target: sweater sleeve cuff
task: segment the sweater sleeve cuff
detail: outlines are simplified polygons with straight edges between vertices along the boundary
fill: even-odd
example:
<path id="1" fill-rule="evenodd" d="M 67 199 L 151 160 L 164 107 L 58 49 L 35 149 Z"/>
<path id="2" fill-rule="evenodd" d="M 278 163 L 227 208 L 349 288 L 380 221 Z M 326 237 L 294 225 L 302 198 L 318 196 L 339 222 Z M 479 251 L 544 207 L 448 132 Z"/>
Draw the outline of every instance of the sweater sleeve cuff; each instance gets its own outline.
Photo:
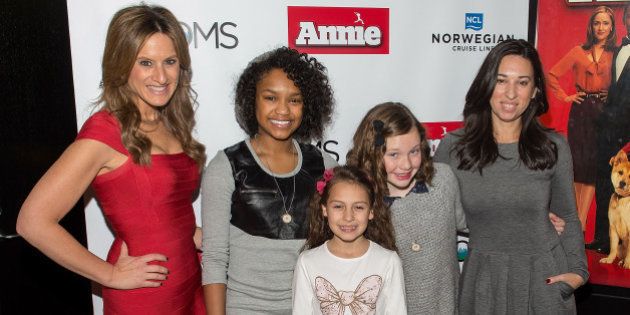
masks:
<path id="1" fill-rule="evenodd" d="M 571 271 L 572 272 L 576 274 L 577 274 L 583 278 L 584 284 L 588 281 L 589 277 L 590 276 L 588 271 L 586 270 L 588 269 L 578 268 Z"/>

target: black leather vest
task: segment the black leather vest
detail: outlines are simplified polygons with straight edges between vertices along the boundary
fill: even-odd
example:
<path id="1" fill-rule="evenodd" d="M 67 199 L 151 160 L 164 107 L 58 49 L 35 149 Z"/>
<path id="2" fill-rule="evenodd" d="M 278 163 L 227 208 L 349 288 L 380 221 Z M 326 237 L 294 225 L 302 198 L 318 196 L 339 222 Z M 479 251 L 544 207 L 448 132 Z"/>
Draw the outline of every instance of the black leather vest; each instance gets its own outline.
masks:
<path id="1" fill-rule="evenodd" d="M 305 239 L 308 232 L 308 206 L 310 198 L 315 191 L 315 180 L 322 175 L 324 170 L 323 158 L 320 151 L 312 145 L 304 144 L 299 144 L 302 155 L 302 162 L 300 170 L 295 176 L 295 192 L 293 192 L 293 177 L 281 178 L 276 176 L 276 180 L 284 195 L 287 209 L 294 193 L 292 208 L 289 212 L 293 219 L 289 224 L 282 222 L 282 216 L 285 212 L 281 195 L 271 175 L 267 174 L 258 164 L 244 141 L 224 150 L 230 162 L 235 182 L 235 189 L 232 195 L 231 224 L 249 234 L 274 239 Z"/>

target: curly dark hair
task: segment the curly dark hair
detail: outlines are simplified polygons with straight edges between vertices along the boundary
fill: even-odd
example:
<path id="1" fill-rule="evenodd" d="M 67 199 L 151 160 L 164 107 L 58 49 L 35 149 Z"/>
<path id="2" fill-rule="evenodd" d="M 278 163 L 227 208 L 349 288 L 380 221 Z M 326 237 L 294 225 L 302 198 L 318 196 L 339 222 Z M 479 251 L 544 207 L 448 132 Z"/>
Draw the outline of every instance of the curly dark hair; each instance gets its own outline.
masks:
<path id="1" fill-rule="evenodd" d="M 314 58 L 287 47 L 281 47 L 262 54 L 251 61 L 241 75 L 236 86 L 235 97 L 235 113 L 238 124 L 250 137 L 254 137 L 258 130 L 258 122 L 256 118 L 256 86 L 264 75 L 275 69 L 280 69 L 284 71 L 289 79 L 298 87 L 304 101 L 303 114 L 300 126 L 292 136 L 300 141 L 321 140 L 325 126 L 330 123 L 334 105 L 333 92 L 324 66 Z"/>
<path id="2" fill-rule="evenodd" d="M 333 177 L 326 184 L 321 195 L 316 191 L 311 199 L 309 206 L 309 232 L 303 249 L 311 249 L 320 246 L 333 237 L 333 233 L 328 224 L 327 218 L 323 216 L 322 207 L 327 203 L 331 189 L 338 183 L 342 182 L 351 183 L 359 185 L 366 190 L 369 196 L 370 208 L 373 213 L 373 218 L 368 223 L 367 229 L 364 233 L 365 238 L 378 244 L 387 249 L 397 251 L 394 235 L 394 230 L 390 212 L 384 201 L 383 196 L 375 189 L 375 185 L 366 172 L 359 168 L 346 165 L 333 168 Z M 322 175 L 318 181 L 324 180 Z"/>
<path id="3" fill-rule="evenodd" d="M 419 182 L 424 182 L 430 185 L 435 172 L 428 142 L 425 129 L 409 109 L 404 104 L 393 102 L 382 103 L 371 108 L 360 123 L 353 137 L 353 145 L 346 157 L 348 165 L 352 165 L 365 170 L 371 175 L 377 186 L 376 188 L 384 195 L 389 195 L 389 191 L 387 187 L 387 176 L 384 165 L 383 158 L 386 149 L 386 145 L 375 146 L 376 133 L 372 123 L 378 119 L 384 124 L 381 133 L 385 141 L 387 138 L 406 134 L 412 131 L 414 127 L 418 130 L 421 142 L 421 154 L 422 158 L 420 168 L 414 178 Z"/>

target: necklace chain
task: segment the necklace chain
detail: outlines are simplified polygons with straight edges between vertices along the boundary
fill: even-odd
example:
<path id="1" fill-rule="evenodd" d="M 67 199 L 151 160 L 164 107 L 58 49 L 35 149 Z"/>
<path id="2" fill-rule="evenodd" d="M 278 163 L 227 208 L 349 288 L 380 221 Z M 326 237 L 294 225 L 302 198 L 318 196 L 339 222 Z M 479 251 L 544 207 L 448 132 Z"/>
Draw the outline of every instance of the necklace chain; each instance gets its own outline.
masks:
<path id="1" fill-rule="evenodd" d="M 294 200 L 295 194 L 295 176 L 291 176 L 293 177 L 293 189 L 291 197 L 291 200 L 287 209 L 286 205 L 286 201 L 283 193 L 274 175 L 272 175 L 272 178 L 277 187 L 282 199 L 283 207 L 283 209 L 285 213 L 282 217 L 282 218 L 285 223 L 289 223 L 292 220 L 290 212 Z"/>
<path id="2" fill-rule="evenodd" d="M 271 176 L 280 194 L 282 201 L 284 213 L 282 216 L 282 221 L 287 224 L 292 221 L 292 217 L 290 213 L 294 199 L 295 195 L 295 175 L 292 176 L 293 182 L 293 188 L 290 202 L 288 209 L 286 206 L 286 200 L 281 188 L 277 180 L 275 175 L 266 160 L 262 155 L 259 155 L 260 159 L 271 174 Z M 253 139 L 257 140 L 258 133 Z M 295 160 L 295 153 L 291 152 L 294 157 Z M 292 144 L 291 143 L 293 149 L 293 142 Z M 261 148 L 257 145 L 259 149 Z"/>

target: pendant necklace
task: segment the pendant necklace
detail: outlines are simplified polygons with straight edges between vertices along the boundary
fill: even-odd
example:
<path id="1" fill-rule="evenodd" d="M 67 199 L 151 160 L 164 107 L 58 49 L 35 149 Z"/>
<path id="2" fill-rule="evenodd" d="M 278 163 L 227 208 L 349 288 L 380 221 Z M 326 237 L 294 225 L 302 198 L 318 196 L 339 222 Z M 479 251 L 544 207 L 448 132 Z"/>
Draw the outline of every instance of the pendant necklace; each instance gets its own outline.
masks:
<path id="1" fill-rule="evenodd" d="M 291 209 L 293 202 L 295 194 L 295 176 L 293 176 L 293 191 L 290 203 L 288 209 L 287 209 L 286 205 L 285 198 L 276 179 L 275 180 L 275 176 L 271 175 L 280 193 L 282 199 L 284 212 L 285 212 L 282 216 L 282 220 L 285 224 L 289 224 L 292 220 L 292 216 L 289 212 Z"/>
<path id="2" fill-rule="evenodd" d="M 292 216 L 290 213 L 294 199 L 295 195 L 295 175 L 292 176 L 293 182 L 293 188 L 290 203 L 288 209 L 286 206 L 286 200 L 284 195 L 274 174 L 266 160 L 261 156 L 262 161 L 269 171 L 274 182 L 280 194 L 282 201 L 284 213 L 281 217 L 282 221 L 286 224 L 289 224 L 292 220 Z M 258 133 L 255 136 L 255 140 L 257 140 Z M 293 149 L 293 144 L 291 144 L 291 145 Z M 293 152 L 291 152 L 294 156 Z"/>

